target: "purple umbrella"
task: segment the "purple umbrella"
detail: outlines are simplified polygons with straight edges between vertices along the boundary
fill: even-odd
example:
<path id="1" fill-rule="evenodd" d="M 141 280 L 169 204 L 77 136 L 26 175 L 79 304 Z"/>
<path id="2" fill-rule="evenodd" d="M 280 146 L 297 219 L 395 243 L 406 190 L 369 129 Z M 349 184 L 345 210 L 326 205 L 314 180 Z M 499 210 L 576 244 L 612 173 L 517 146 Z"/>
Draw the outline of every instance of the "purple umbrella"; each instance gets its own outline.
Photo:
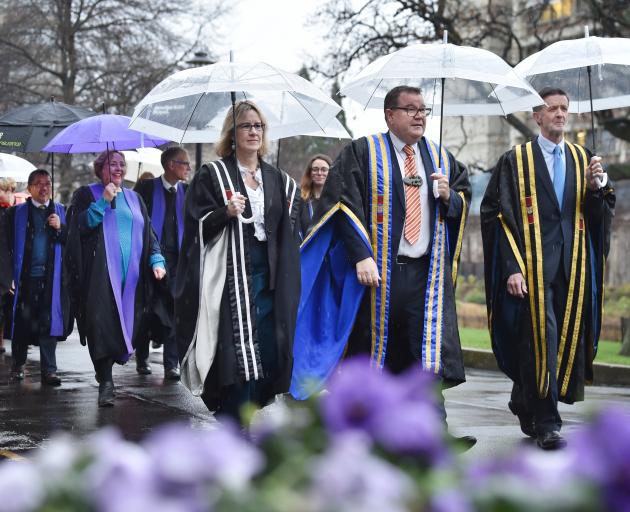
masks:
<path id="1" fill-rule="evenodd" d="M 42 151 L 57 153 L 94 153 L 106 150 L 128 150 L 143 147 L 157 147 L 170 141 L 151 136 L 135 130 L 127 128 L 131 119 L 127 116 L 108 114 L 101 114 L 81 120 L 69 126 L 59 133 L 44 147 Z"/>

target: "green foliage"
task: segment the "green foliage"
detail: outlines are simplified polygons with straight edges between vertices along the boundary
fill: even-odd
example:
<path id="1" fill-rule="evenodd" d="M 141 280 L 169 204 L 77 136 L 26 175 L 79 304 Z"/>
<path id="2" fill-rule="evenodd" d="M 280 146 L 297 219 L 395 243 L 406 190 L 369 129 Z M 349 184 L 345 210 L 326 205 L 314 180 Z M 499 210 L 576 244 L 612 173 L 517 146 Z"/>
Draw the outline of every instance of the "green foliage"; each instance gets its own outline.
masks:
<path id="1" fill-rule="evenodd" d="M 459 301 L 477 304 L 486 304 L 485 291 L 485 285 L 483 279 L 478 279 L 476 276 L 472 275 L 462 276 L 458 277 L 456 292 L 456 299 Z"/>

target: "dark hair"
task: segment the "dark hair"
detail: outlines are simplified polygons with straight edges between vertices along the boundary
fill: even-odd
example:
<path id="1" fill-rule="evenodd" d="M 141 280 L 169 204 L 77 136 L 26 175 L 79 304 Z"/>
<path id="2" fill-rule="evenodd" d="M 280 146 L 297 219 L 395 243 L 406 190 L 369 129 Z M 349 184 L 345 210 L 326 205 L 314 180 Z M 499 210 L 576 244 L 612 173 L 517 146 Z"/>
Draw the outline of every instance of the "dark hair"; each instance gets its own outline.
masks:
<path id="1" fill-rule="evenodd" d="M 30 187 L 38 176 L 46 176 L 50 179 L 52 179 L 50 174 L 47 170 L 43 169 L 35 169 L 30 173 L 28 177 L 27 184 Z"/>
<path id="2" fill-rule="evenodd" d="M 172 160 L 176 159 L 180 154 L 187 154 L 187 151 L 183 147 L 178 145 L 174 145 L 169 147 L 162 152 L 161 157 L 161 164 L 164 169 L 166 169 L 167 164 Z"/>
<path id="3" fill-rule="evenodd" d="M 422 93 L 421 89 L 417 87 L 403 85 L 395 87 L 388 91 L 385 97 L 384 102 L 384 110 L 390 109 L 394 107 L 398 106 L 398 101 L 399 97 L 402 93 L 406 93 L 418 95 L 421 95 Z"/>
<path id="4" fill-rule="evenodd" d="M 326 162 L 329 166 L 332 164 L 332 159 L 328 155 L 322 154 L 315 154 L 309 161 L 306 168 L 301 180 L 300 189 L 302 199 L 306 201 L 312 199 L 312 174 L 311 176 L 312 165 L 315 160 L 322 160 Z"/>
<path id="5" fill-rule="evenodd" d="M 540 97 L 544 100 L 548 97 L 554 95 L 559 95 L 567 97 L 567 101 L 570 101 L 568 94 L 563 90 L 559 88 L 549 87 L 543 87 L 538 93 Z M 533 112 L 540 112 L 545 105 L 539 105 L 532 108 Z"/>

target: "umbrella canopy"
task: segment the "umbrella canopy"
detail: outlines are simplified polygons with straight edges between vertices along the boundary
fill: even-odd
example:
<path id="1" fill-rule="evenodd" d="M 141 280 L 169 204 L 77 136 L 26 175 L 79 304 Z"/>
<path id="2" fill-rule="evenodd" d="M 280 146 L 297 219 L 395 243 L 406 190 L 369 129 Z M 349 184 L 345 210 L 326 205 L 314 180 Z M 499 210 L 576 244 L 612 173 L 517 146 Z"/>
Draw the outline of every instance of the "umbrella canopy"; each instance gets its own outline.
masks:
<path id="1" fill-rule="evenodd" d="M 0 178 L 12 178 L 18 182 L 27 182 L 29 174 L 37 168 L 30 162 L 17 156 L 8 154 L 0 153 Z"/>
<path id="2" fill-rule="evenodd" d="M 523 77 L 537 90 L 547 86 L 563 89 L 570 96 L 569 112 L 578 113 L 630 106 L 630 39 L 619 38 L 585 37 L 580 39 L 559 41 L 525 59 L 514 68 L 516 73 Z M 589 91 L 589 73 L 592 74 L 591 86 Z"/>
<path id="3" fill-rule="evenodd" d="M 0 116 L 0 151 L 12 152 L 16 151 L 25 152 L 39 152 L 56 135 L 66 127 L 82 119 L 96 115 L 92 110 L 55 101 L 50 101 L 44 103 L 20 107 Z"/>
<path id="4" fill-rule="evenodd" d="M 127 171 L 124 179 L 133 182 L 137 182 L 139 175 L 146 171 L 151 172 L 155 178 L 164 173 L 161 163 L 161 158 L 162 151 L 156 148 L 140 148 L 135 151 L 123 151 L 127 167 Z"/>
<path id="5" fill-rule="evenodd" d="M 343 138 L 349 139 L 353 137 L 351 136 L 341 122 L 335 118 L 334 118 L 325 126 L 323 131 L 317 129 L 315 132 L 306 134 L 305 135 L 309 136 L 313 136 L 330 138 L 345 139 Z"/>
<path id="6" fill-rule="evenodd" d="M 128 128 L 130 118 L 126 116 L 110 114 L 101 114 L 77 122 L 69 126 L 52 139 L 43 149 L 43 151 L 61 153 L 94 153 L 106 150 L 125 150 L 143 147 L 155 147 L 165 144 L 168 140 L 150 136 L 138 131 Z"/>
<path id="7" fill-rule="evenodd" d="M 250 100 L 260 107 L 267 119 L 268 126 L 267 134 L 270 139 L 324 132 L 327 125 L 342 108 L 313 84 L 299 76 L 262 62 L 246 63 L 220 62 L 212 65 L 189 69 L 175 73 L 158 84 L 135 108 L 130 127 L 183 143 L 215 142 L 220 138 L 223 122 L 233 101 Z"/>
<path id="8" fill-rule="evenodd" d="M 407 85 L 421 88 L 426 104 L 434 109 L 443 105 L 443 116 L 504 115 L 517 111 L 526 110 L 544 103 L 533 88 L 517 74 L 508 64 L 495 54 L 486 50 L 447 43 L 435 44 L 418 44 L 409 46 L 373 61 L 349 82 L 341 88 L 340 93 L 353 99 L 366 108 L 382 108 L 386 93 L 395 86 Z"/>

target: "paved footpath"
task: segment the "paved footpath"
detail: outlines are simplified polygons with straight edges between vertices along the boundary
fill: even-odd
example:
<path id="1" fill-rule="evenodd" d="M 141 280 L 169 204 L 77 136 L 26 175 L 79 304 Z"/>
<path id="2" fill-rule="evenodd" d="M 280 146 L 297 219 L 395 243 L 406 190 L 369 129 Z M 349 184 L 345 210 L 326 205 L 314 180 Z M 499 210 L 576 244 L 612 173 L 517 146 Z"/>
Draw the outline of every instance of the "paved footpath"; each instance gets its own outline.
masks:
<path id="1" fill-rule="evenodd" d="M 192 396 L 181 384 L 164 380 L 160 351 L 153 351 L 150 356 L 154 374 L 142 377 L 136 373 L 133 359 L 125 366 L 116 366 L 114 372 L 117 395 L 115 407 L 102 409 L 97 408 L 97 386 L 87 348 L 80 345 L 74 334 L 66 341 L 58 345 L 57 357 L 62 386 L 58 388 L 42 387 L 39 381 L 39 354 L 36 348 L 31 347 L 25 380 L 21 383 L 9 382 L 10 350 L 0 356 L 0 458 L 23 454 L 42 445 L 56 431 L 66 431 L 81 437 L 107 425 L 117 425 L 128 439 L 137 440 L 160 424 L 172 421 L 184 421 L 196 428 L 214 428 L 216 422 L 201 400 Z M 498 372 L 470 369 L 468 373 L 468 382 L 445 392 L 449 425 L 453 434 L 474 434 L 480 442 L 464 456 L 475 457 L 502 452 L 527 441 L 520 432 L 515 418 L 507 409 L 510 387 L 508 379 Z M 587 419 L 592 408 L 612 404 L 630 406 L 630 388 L 589 387 L 586 402 L 571 406 L 561 405 L 560 409 L 568 432 Z M 273 414 L 278 406 L 273 404 L 260 414 Z"/>

